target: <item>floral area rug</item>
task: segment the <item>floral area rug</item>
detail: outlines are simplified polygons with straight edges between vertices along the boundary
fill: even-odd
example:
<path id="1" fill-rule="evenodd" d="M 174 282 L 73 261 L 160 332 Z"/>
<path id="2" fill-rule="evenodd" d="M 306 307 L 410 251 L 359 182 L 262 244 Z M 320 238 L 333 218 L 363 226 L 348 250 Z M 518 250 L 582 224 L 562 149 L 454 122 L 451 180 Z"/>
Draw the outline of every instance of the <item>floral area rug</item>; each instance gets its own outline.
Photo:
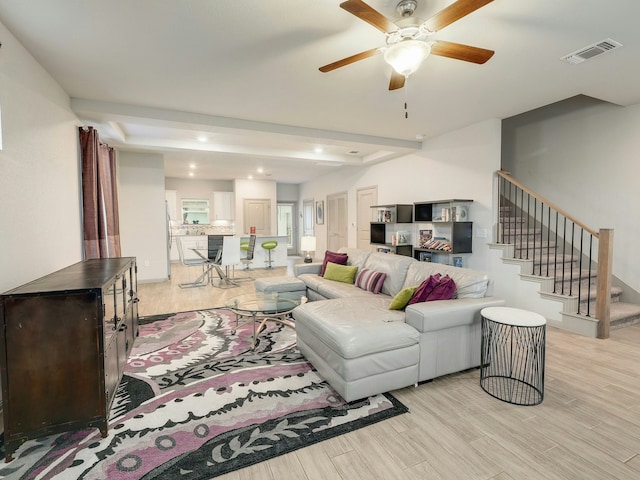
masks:
<path id="1" fill-rule="evenodd" d="M 295 346 L 295 330 L 270 321 L 260 336 L 255 350 L 251 349 L 254 324 L 241 322 L 237 329 L 235 315 L 221 308 L 150 317 L 141 320 L 140 331 L 110 412 L 108 437 L 102 438 L 97 428 L 65 433 L 26 442 L 16 451 L 12 462 L 0 464 L 0 478 L 25 479 L 110 479 L 208 479 L 297 449 L 405 412 L 407 408 L 389 394 L 374 396 L 364 400 L 347 403 L 321 379 Z"/>

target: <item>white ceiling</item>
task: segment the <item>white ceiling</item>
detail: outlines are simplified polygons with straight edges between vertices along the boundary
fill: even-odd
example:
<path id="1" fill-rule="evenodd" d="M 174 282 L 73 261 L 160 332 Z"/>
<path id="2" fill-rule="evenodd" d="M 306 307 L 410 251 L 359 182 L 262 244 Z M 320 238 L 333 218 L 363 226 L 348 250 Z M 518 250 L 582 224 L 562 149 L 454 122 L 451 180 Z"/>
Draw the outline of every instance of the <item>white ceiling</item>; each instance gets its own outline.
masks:
<path id="1" fill-rule="evenodd" d="M 579 94 L 626 106 L 640 102 L 640 3 L 636 0 L 496 0 L 439 32 L 436 38 L 496 50 L 495 56 L 482 66 L 432 55 L 408 81 L 406 89 L 388 92 L 390 68 L 379 55 L 327 73 L 320 73 L 317 67 L 384 44 L 384 34 L 340 8 L 337 0 L 0 0 L 0 20 L 72 98 L 72 107 L 83 121 L 98 128 L 104 141 L 123 150 L 144 150 L 165 153 L 166 176 L 188 177 L 189 163 L 196 163 L 197 178 L 229 179 L 263 175 L 278 182 L 299 183 L 344 165 L 366 165 L 403 155 L 420 148 L 422 137 L 428 138 L 489 118 L 505 118 Z M 576 66 L 559 58 L 608 37 L 622 43 L 623 47 Z M 449 0 L 419 0 L 418 16 L 426 19 L 453 1 Z M 369 0 L 369 5 L 396 22 L 395 0 Z M 1 39 L 2 49 L 19 47 Z M 404 115 L 404 102 L 408 103 L 408 119 Z"/>

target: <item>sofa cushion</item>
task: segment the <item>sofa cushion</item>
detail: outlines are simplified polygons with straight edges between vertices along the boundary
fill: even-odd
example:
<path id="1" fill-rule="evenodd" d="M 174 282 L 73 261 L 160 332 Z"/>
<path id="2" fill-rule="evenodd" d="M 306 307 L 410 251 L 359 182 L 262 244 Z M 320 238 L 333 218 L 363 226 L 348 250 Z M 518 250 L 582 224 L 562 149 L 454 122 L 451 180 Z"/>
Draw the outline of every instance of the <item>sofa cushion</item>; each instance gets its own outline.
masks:
<path id="1" fill-rule="evenodd" d="M 344 253 L 333 252 L 326 250 L 320 274 L 320 276 L 324 276 L 325 271 L 327 263 L 330 262 L 338 264 L 345 265 L 348 259 L 348 254 Z"/>
<path id="2" fill-rule="evenodd" d="M 399 292 L 392 300 L 389 306 L 389 310 L 403 310 L 407 305 L 416 291 L 419 286 L 415 286 L 411 287 L 406 287 Z"/>
<path id="3" fill-rule="evenodd" d="M 361 289 L 352 284 L 348 284 L 334 281 L 328 281 L 326 280 L 318 285 L 317 292 L 321 294 L 325 298 L 330 299 L 334 298 L 355 297 L 363 297 L 374 296 L 373 293 Z"/>
<path id="4" fill-rule="evenodd" d="M 353 266 L 342 265 L 331 262 L 327 262 L 324 277 L 327 280 L 332 280 L 344 283 L 353 284 L 355 280 L 355 276 L 359 267 Z"/>
<path id="5" fill-rule="evenodd" d="M 375 294 L 379 293 L 386 277 L 386 274 L 382 272 L 377 272 L 366 268 L 362 268 L 358 273 L 355 282 L 356 286 L 364 290 L 369 291 Z"/>
<path id="6" fill-rule="evenodd" d="M 414 259 L 406 256 L 373 252 L 368 257 L 363 267 L 376 271 L 382 272 L 386 274 L 386 278 L 382 287 L 381 292 L 393 297 L 402 289 L 409 266 L 414 263 L 421 263 Z M 403 286 L 418 286 L 424 278 L 412 284 Z"/>
<path id="7" fill-rule="evenodd" d="M 356 266 L 360 269 L 362 269 L 367 259 L 371 253 L 371 251 L 361 249 L 345 247 L 341 247 L 338 251 L 340 253 L 346 253 L 348 256 L 348 260 L 346 264 Z"/>
<path id="8" fill-rule="evenodd" d="M 389 298 L 373 294 L 366 302 L 354 297 L 312 302 L 296 307 L 292 313 L 296 321 L 296 325 L 304 334 L 305 342 L 320 342 L 339 354 L 343 358 L 350 359 L 385 351 L 393 350 L 417 344 L 419 340 L 418 330 L 404 323 L 404 312 L 388 310 Z"/>

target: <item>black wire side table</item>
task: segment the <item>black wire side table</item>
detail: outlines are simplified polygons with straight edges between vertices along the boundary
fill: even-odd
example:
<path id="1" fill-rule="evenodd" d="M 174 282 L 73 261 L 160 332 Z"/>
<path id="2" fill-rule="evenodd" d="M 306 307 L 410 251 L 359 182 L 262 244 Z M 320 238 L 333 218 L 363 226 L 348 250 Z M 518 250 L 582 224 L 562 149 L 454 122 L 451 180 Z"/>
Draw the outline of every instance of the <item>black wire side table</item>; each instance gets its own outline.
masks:
<path id="1" fill-rule="evenodd" d="M 533 312 L 509 307 L 488 307 L 481 310 L 482 322 L 482 336 L 480 382 L 481 388 L 493 397 L 511 404 L 531 406 L 541 404 L 544 394 L 545 346 L 546 336 L 546 320 L 543 316 Z"/>

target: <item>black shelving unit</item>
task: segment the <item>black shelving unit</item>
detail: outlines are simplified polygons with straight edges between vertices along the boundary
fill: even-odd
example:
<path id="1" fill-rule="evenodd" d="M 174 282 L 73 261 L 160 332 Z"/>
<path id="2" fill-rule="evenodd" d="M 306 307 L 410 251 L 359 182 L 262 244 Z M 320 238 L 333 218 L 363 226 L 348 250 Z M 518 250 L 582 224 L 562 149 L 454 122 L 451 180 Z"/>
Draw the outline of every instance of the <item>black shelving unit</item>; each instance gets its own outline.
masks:
<path id="1" fill-rule="evenodd" d="M 468 204 L 474 200 L 464 199 L 448 199 L 434 201 L 414 203 L 414 223 L 430 224 L 434 238 L 445 237 L 448 241 L 451 250 L 430 249 L 413 246 L 413 257 L 420 260 L 425 251 L 434 255 L 452 255 L 472 253 L 472 239 L 473 222 L 468 221 Z M 417 232 L 422 229 L 418 225 Z"/>
<path id="2" fill-rule="evenodd" d="M 410 204 L 391 204 L 389 205 L 377 205 L 371 206 L 372 214 L 372 220 L 370 224 L 370 243 L 379 248 L 393 252 L 399 255 L 412 256 L 413 252 L 413 246 L 409 243 L 405 244 L 403 243 L 394 245 L 390 240 L 390 234 L 399 232 L 398 225 L 405 224 L 411 224 L 413 220 L 413 210 L 414 206 Z"/>

